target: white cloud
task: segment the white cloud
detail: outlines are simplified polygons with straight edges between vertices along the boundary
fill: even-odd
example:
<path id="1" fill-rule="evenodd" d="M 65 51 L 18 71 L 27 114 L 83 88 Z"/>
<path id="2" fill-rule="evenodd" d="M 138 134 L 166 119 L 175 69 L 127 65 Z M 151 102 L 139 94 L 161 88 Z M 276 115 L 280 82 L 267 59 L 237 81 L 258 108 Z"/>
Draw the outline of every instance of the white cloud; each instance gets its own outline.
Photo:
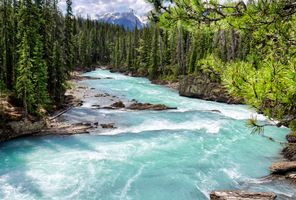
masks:
<path id="1" fill-rule="evenodd" d="M 108 12 L 126 12 L 132 9 L 134 10 L 136 14 L 142 17 L 144 17 L 152 8 L 152 6 L 144 0 L 73 0 L 73 3 L 72 8 L 75 15 L 80 15 L 86 17 L 87 15 L 91 17 L 91 18 L 95 18 L 96 15 L 99 15 L 104 14 Z M 59 4 L 60 8 L 64 11 L 66 6 L 65 1 L 66 0 L 61 0 Z"/>

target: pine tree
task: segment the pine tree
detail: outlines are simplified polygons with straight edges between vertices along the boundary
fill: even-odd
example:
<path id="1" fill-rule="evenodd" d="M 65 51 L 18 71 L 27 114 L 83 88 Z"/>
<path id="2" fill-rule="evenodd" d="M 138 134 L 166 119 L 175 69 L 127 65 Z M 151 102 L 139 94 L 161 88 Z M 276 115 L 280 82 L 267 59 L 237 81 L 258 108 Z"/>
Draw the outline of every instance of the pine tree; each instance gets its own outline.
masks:
<path id="1" fill-rule="evenodd" d="M 47 87 L 47 83 L 48 75 L 46 63 L 44 59 L 43 58 L 43 46 L 40 39 L 38 37 L 36 43 L 33 53 L 33 59 L 32 63 L 33 65 L 32 69 L 33 73 L 34 86 L 36 93 L 36 104 L 38 105 L 45 106 L 49 104 L 49 97 Z"/>
<path id="2" fill-rule="evenodd" d="M 16 87 L 17 97 L 21 99 L 23 101 L 23 105 L 25 110 L 25 117 L 27 117 L 29 112 L 31 112 L 35 109 L 33 109 L 35 102 L 35 97 L 34 86 L 32 81 L 33 77 L 32 70 L 33 67 L 31 58 L 30 57 L 30 48 L 28 42 L 28 37 L 26 32 L 25 32 L 22 38 L 21 45 L 20 43 L 19 50 L 20 58 L 18 63 L 17 74 Z"/>
<path id="3" fill-rule="evenodd" d="M 149 76 L 151 79 L 155 79 L 157 77 L 157 73 L 159 65 L 159 56 L 159 29 L 157 25 L 155 25 L 154 29 L 153 42 L 151 54 L 151 58 L 150 56 L 151 62 L 149 69 Z"/>
<path id="4" fill-rule="evenodd" d="M 54 41 L 53 54 L 53 66 L 55 66 L 53 70 L 53 73 L 54 79 L 52 83 L 53 85 L 53 97 L 55 102 L 59 105 L 63 102 L 64 98 L 64 94 L 66 90 L 65 83 L 66 79 L 65 74 L 62 56 L 62 51 L 61 47 L 57 41 L 55 43 Z"/>
<path id="5" fill-rule="evenodd" d="M 178 25 L 178 29 L 177 27 L 178 33 L 178 38 L 177 43 L 178 41 L 177 48 L 177 53 L 178 69 L 178 75 L 185 75 L 185 61 L 184 46 L 183 29 L 182 25 L 181 25 L 179 21 Z"/>
<path id="6" fill-rule="evenodd" d="M 11 49 L 16 47 L 12 46 L 13 35 L 11 35 L 13 32 L 13 25 L 11 21 L 12 9 L 11 7 L 12 3 L 10 0 L 4 0 L 3 3 L 3 37 L 4 43 L 3 60 L 3 64 L 6 68 L 5 69 L 6 74 L 5 72 L 6 85 L 8 89 L 12 89 L 13 88 L 14 76 L 14 69 L 13 62 L 14 64 L 13 57 L 13 49 Z"/>
<path id="7" fill-rule="evenodd" d="M 128 48 L 127 59 L 126 63 L 127 67 L 128 70 L 132 70 L 133 65 L 132 67 L 133 60 L 132 62 L 133 59 L 132 56 L 133 55 L 132 51 L 133 53 L 133 49 L 132 38 L 131 33 L 129 33 L 128 40 Z"/>
<path id="8" fill-rule="evenodd" d="M 72 0 L 66 0 L 67 8 L 67 10 L 65 20 L 64 39 L 64 50 L 65 66 L 66 66 L 68 70 L 66 71 L 68 72 L 73 69 L 74 63 L 74 59 L 73 54 L 74 56 L 73 41 L 73 22 L 72 17 L 73 19 L 72 4 Z"/>
<path id="9" fill-rule="evenodd" d="M 194 40 L 191 45 L 190 54 L 190 56 L 188 66 L 188 73 L 190 74 L 194 72 L 195 70 L 195 64 L 197 59 L 197 55 L 196 44 L 195 40 L 193 39 Z"/>

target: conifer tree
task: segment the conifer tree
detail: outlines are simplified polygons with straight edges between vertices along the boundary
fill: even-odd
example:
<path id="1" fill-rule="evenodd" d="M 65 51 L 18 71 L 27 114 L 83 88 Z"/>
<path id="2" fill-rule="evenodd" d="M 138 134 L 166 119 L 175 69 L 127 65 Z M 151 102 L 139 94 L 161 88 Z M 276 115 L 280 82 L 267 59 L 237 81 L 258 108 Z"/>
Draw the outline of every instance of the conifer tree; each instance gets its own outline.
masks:
<path id="1" fill-rule="evenodd" d="M 195 65 L 197 58 L 196 44 L 195 39 L 192 40 L 194 40 L 191 45 L 190 52 L 190 56 L 188 66 L 188 73 L 190 74 L 194 72 L 195 70 Z"/>
<path id="2" fill-rule="evenodd" d="M 35 98 L 34 85 L 32 81 L 33 80 L 32 67 L 33 69 L 32 60 L 30 57 L 30 48 L 28 42 L 28 37 L 26 31 L 21 39 L 21 43 L 19 47 L 19 51 L 20 57 L 18 64 L 17 71 L 16 90 L 18 99 L 19 98 L 23 101 L 23 105 L 25 110 L 24 116 L 27 117 L 29 112 L 32 112 L 35 102 Z"/>
<path id="3" fill-rule="evenodd" d="M 38 38 L 37 38 L 35 47 L 34 47 L 32 64 L 33 80 L 35 90 L 36 98 L 36 104 L 38 105 L 45 106 L 49 104 L 49 97 L 47 87 L 47 83 L 48 75 L 46 63 L 44 59 L 43 58 L 43 46 L 40 39 Z"/>
<path id="4" fill-rule="evenodd" d="M 131 60 L 133 60 L 132 55 L 133 49 L 132 38 L 131 33 L 129 33 L 128 40 L 128 47 L 127 56 L 127 60 L 126 62 L 128 70 L 131 70 L 133 66 L 132 65 L 133 61 Z"/>
<path id="5" fill-rule="evenodd" d="M 67 7 L 65 20 L 64 39 L 64 50 L 65 66 L 66 66 L 68 70 L 66 71 L 68 72 L 73 69 L 74 63 L 74 59 L 73 54 L 74 56 L 73 41 L 73 22 L 72 17 L 73 19 L 72 4 L 72 0 L 66 0 Z"/>
<path id="6" fill-rule="evenodd" d="M 57 41 L 55 43 L 54 41 L 53 54 L 53 66 L 55 66 L 53 70 L 53 73 L 54 79 L 52 83 L 53 85 L 53 96 L 54 100 L 58 105 L 62 103 L 64 99 L 64 94 L 66 89 L 65 84 L 66 79 L 65 74 L 65 69 L 63 63 L 64 63 L 62 57 L 62 51 L 61 47 Z"/>
<path id="7" fill-rule="evenodd" d="M 153 42 L 151 54 L 151 58 L 149 70 L 149 76 L 151 79 L 155 79 L 157 77 L 157 73 L 159 64 L 159 46 L 159 30 L 157 25 L 155 25 L 154 28 Z"/>

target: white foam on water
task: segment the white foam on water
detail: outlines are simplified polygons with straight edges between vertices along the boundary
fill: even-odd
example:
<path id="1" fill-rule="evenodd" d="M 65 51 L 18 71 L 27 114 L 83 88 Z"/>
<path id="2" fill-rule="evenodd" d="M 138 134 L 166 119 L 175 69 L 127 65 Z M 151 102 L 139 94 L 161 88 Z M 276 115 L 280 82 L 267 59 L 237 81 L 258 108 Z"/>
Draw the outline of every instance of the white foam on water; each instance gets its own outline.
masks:
<path id="1" fill-rule="evenodd" d="M 236 166 L 231 167 L 233 168 L 223 168 L 221 171 L 225 173 L 231 180 L 239 180 L 242 176 L 238 171 L 236 167 Z"/>
<path id="2" fill-rule="evenodd" d="M 132 185 L 138 178 L 142 173 L 142 172 L 144 168 L 144 166 L 141 166 L 135 175 L 128 179 L 122 191 L 121 190 L 120 199 L 121 200 L 132 199 L 127 196 L 130 189 Z"/>
<path id="3" fill-rule="evenodd" d="M 207 133 L 215 134 L 219 132 L 220 129 L 223 122 L 221 121 L 198 120 L 194 120 L 186 122 L 179 123 L 173 122 L 171 122 L 167 120 L 160 119 L 158 120 L 147 120 L 142 123 L 142 124 L 125 128 L 121 128 L 106 132 L 100 133 L 100 135 L 115 135 L 125 133 L 139 133 L 147 131 L 151 131 L 170 130 L 198 130 L 205 129 Z"/>

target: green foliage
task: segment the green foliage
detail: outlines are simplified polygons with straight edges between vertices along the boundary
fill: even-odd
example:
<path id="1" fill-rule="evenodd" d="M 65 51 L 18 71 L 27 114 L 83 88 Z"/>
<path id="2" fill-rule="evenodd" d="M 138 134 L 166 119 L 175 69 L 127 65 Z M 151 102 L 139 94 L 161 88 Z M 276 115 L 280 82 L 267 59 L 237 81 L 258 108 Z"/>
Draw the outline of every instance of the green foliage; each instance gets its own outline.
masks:
<path id="1" fill-rule="evenodd" d="M 26 33 L 24 33 L 20 46 L 19 51 L 20 57 L 17 70 L 17 74 L 18 74 L 16 82 L 16 87 L 17 97 L 21 99 L 22 99 L 24 108 L 25 108 L 25 116 L 27 116 L 29 112 L 33 112 L 35 110 L 33 110 L 35 102 L 35 98 L 34 85 L 32 81 L 33 80 L 32 67 L 33 69 L 32 60 L 30 57 L 30 50 L 28 42 L 28 37 Z"/>
<path id="2" fill-rule="evenodd" d="M 40 106 L 45 107 L 50 103 L 49 96 L 47 89 L 47 79 L 48 79 L 46 62 L 43 58 L 43 47 L 41 42 L 40 39 L 37 39 L 35 47 L 33 53 L 33 59 L 32 63 L 33 67 L 32 69 L 33 73 L 33 81 L 35 90 L 36 100 L 36 104 L 37 104 L 39 108 Z"/>
<path id="3" fill-rule="evenodd" d="M 157 6 L 163 10 L 156 9 L 157 16 L 160 21 L 161 27 L 173 31 L 177 29 L 180 24 L 188 31 L 194 35 L 193 46 L 190 50 L 189 59 L 189 73 L 193 73 L 193 67 L 196 74 L 206 75 L 214 81 L 223 83 L 232 95 L 243 98 L 246 102 L 259 110 L 268 116 L 273 118 L 282 119 L 286 116 L 291 116 L 295 115 L 296 105 L 295 69 L 296 57 L 296 43 L 295 39 L 296 27 L 295 2 L 287 0 L 265 1 L 261 0 L 257 1 L 250 1 L 247 5 L 243 2 L 233 2 L 222 4 L 218 1 L 210 1 L 206 2 L 189 0 L 174 0 L 174 6 L 162 7 L 166 5 L 160 2 L 162 4 Z"/>
<path id="4" fill-rule="evenodd" d="M 74 17 L 72 11 L 72 0 L 67 0 L 67 12 L 65 17 L 58 9 L 57 1 L 53 0 L 41 1 L 34 1 L 30 0 L 22 1 L 17 1 L 5 0 L 0 5 L 0 86 L 1 92 L 7 89 L 9 93 L 15 93 L 22 100 L 26 110 L 26 115 L 31 114 L 38 115 L 40 111 L 63 103 L 66 86 L 66 82 L 69 77 L 70 71 L 77 67 L 80 69 L 89 69 L 96 64 L 101 64 L 105 65 L 111 62 L 111 52 L 114 41 L 114 33 L 118 33 L 118 40 L 117 49 L 121 50 L 117 53 L 117 65 L 119 66 L 126 57 L 125 53 L 126 49 L 126 41 L 124 37 L 127 31 L 120 27 L 86 19 L 78 18 Z M 133 37 L 132 41 L 134 46 L 134 40 L 138 37 Z M 134 54 L 132 54 L 131 61 L 133 61 Z"/>
<path id="5" fill-rule="evenodd" d="M 201 73 L 209 77 L 213 82 L 216 82 L 221 83 L 220 76 L 224 71 L 225 65 L 220 59 L 216 57 L 211 54 L 204 58 L 196 62 L 195 73 L 197 74 Z"/>
<path id="6" fill-rule="evenodd" d="M 255 134 L 262 135 L 264 132 L 264 125 L 260 125 L 259 126 L 258 121 L 256 117 L 253 117 L 247 121 L 247 126 L 251 128 L 252 130 L 251 134 Z"/>
<path id="7" fill-rule="evenodd" d="M 293 120 L 290 124 L 289 128 L 296 134 L 296 120 Z"/>

